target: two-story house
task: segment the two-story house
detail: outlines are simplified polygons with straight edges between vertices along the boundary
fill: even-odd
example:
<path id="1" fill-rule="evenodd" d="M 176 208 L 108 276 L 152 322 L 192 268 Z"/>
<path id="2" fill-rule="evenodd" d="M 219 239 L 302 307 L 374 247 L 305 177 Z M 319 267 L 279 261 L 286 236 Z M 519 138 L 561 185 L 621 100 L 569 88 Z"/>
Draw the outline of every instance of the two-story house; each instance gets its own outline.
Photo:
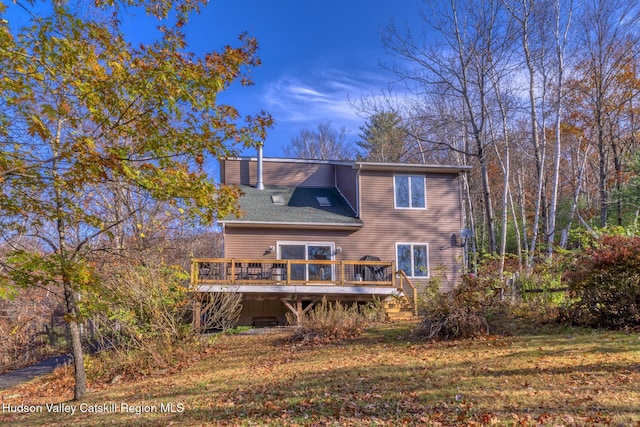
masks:
<path id="1" fill-rule="evenodd" d="M 223 229 L 223 259 L 194 259 L 192 277 L 200 292 L 242 292 L 244 297 L 240 324 L 284 323 L 287 311 L 299 316 L 324 296 L 329 300 L 352 301 L 367 301 L 376 296 L 382 300 L 392 295 L 406 296 L 411 304 L 415 304 L 416 293 L 434 276 L 442 276 L 443 287 L 455 286 L 463 272 L 463 245 L 460 235 L 465 226 L 461 193 L 461 175 L 470 168 L 463 166 L 410 164 L 259 158 L 232 158 L 221 161 L 220 183 L 239 186 L 244 194 L 238 201 L 244 216 L 227 218 L 220 222 Z"/>

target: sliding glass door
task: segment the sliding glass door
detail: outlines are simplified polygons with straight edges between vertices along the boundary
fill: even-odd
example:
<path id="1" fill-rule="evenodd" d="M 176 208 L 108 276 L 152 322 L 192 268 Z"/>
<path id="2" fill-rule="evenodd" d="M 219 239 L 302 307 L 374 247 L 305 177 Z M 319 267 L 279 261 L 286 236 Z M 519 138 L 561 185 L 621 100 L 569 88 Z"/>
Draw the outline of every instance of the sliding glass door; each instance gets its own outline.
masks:
<path id="1" fill-rule="evenodd" d="M 278 244 L 278 258 L 285 260 L 333 260 L 334 247 L 333 243 L 310 243 L 284 242 Z M 307 263 L 308 264 L 296 264 L 291 266 L 291 280 L 310 281 L 333 281 L 333 270 L 332 265 Z"/>
<path id="2" fill-rule="evenodd" d="M 285 260 L 302 260 L 306 259 L 306 245 L 288 244 L 278 245 L 279 254 L 278 258 Z M 290 280 L 306 280 L 306 266 L 302 264 L 295 264 L 291 266 L 291 275 Z"/>

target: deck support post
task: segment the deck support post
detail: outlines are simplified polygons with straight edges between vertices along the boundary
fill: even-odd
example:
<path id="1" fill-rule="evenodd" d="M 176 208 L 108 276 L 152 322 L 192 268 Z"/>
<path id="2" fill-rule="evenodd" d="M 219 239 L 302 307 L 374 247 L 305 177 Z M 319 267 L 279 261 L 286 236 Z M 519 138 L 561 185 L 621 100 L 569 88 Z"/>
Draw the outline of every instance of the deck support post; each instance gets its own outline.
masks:
<path id="1" fill-rule="evenodd" d="M 302 300 L 299 296 L 296 300 L 296 313 L 297 321 L 298 325 L 301 325 L 304 314 L 303 309 Z"/>
<path id="2" fill-rule="evenodd" d="M 294 315 L 296 320 L 296 324 L 300 326 L 304 312 L 302 306 L 302 299 L 303 298 L 299 297 L 295 299 L 297 300 L 291 302 L 287 300 L 283 299 L 281 300 L 285 305 Z M 295 306 L 292 304 L 294 302 Z"/>
<path id="3" fill-rule="evenodd" d="M 281 300 L 285 305 L 294 315 L 296 319 L 296 324 L 300 325 L 303 317 L 307 312 L 311 310 L 320 299 L 317 298 L 311 301 L 307 307 L 303 309 L 302 297 L 297 297 L 294 301 L 290 301 L 283 299 Z"/>
<path id="4" fill-rule="evenodd" d="M 195 293 L 193 300 L 193 326 L 196 332 L 200 332 L 201 328 L 202 304 L 202 293 Z"/>

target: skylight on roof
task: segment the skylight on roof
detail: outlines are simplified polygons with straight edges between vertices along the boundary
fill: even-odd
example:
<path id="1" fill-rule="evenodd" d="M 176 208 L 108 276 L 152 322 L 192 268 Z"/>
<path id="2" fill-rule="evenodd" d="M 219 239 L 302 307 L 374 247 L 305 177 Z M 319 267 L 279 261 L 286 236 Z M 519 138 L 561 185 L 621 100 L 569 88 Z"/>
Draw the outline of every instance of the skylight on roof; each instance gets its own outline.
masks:
<path id="1" fill-rule="evenodd" d="M 324 207 L 330 207 L 331 205 L 331 204 L 328 198 L 323 196 L 316 196 L 316 200 L 318 201 L 319 206 Z"/>
<path id="2" fill-rule="evenodd" d="M 272 203 L 275 205 L 284 205 L 285 203 L 284 198 L 282 194 L 272 194 L 271 197 Z"/>

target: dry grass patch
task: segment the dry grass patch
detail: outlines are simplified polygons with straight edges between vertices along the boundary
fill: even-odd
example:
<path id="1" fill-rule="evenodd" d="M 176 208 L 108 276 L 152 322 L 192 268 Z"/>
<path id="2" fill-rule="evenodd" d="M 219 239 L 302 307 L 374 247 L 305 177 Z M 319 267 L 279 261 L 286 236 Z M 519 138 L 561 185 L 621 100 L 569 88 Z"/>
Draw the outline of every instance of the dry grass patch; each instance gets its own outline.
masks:
<path id="1" fill-rule="evenodd" d="M 94 405 L 106 402 L 125 403 L 133 407 L 165 404 L 184 405 L 184 411 L 179 413 L 155 412 L 137 415 L 133 413 L 32 414 L 28 415 L 0 414 L 0 422 L 9 421 L 16 426 L 48 425 L 52 426 L 153 425 L 305 425 L 309 426 L 430 425 L 640 425 L 640 389 L 640 335 L 567 329 L 519 337 L 472 339 L 449 343 L 423 343 L 410 340 L 412 324 L 386 324 L 367 330 L 361 337 L 350 341 L 312 346 L 301 346 L 287 343 L 288 331 L 275 329 L 266 334 L 218 336 L 212 344 L 215 350 L 208 359 L 179 373 L 152 376 L 139 381 L 111 385 L 90 394 L 85 403 Z M 1 392 L 2 404 L 34 403 L 38 404 L 65 401 L 70 395 L 55 396 L 43 392 L 43 381 Z"/>

